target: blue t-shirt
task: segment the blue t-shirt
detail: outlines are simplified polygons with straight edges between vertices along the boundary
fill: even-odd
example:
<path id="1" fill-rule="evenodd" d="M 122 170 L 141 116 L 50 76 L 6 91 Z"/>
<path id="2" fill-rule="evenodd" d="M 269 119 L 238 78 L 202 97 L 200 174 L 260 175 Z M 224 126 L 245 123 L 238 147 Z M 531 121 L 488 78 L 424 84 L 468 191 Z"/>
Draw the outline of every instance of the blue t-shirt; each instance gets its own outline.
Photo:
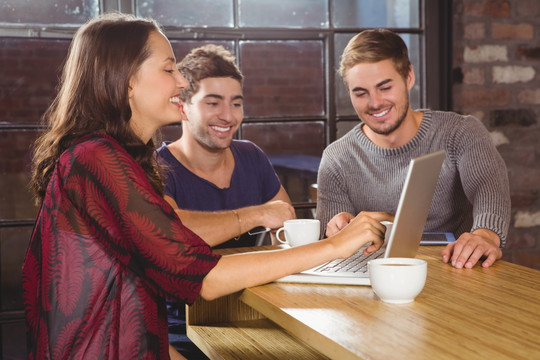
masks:
<path id="1" fill-rule="evenodd" d="M 279 179 L 273 167 L 264 152 L 255 144 L 246 140 L 233 140 L 230 146 L 235 162 L 235 166 L 229 187 L 223 189 L 208 181 L 194 174 L 176 159 L 167 147 L 170 142 L 164 142 L 158 151 L 160 161 L 166 165 L 165 194 L 173 198 L 181 209 L 204 211 L 214 211 L 235 209 L 243 207 L 262 204 L 274 198 L 279 191 L 281 186 Z M 240 241 L 236 246 L 251 245 Z"/>
<path id="2" fill-rule="evenodd" d="M 230 147 L 235 161 L 235 166 L 229 187 L 223 189 L 191 172 L 175 158 L 167 147 L 170 142 L 164 142 L 161 147 L 157 150 L 159 161 L 166 165 L 165 194 L 174 199 L 179 207 L 186 210 L 209 211 L 229 210 L 249 206 L 262 204 L 272 199 L 279 192 L 281 184 L 270 162 L 262 150 L 250 141 L 242 140 L 233 140 Z M 192 353 L 194 358 L 201 352 L 185 337 L 185 304 L 168 301 L 169 342 L 189 359 Z M 256 236 L 251 236 L 246 233 L 238 240 L 229 240 L 216 248 L 250 246 L 255 245 Z"/>

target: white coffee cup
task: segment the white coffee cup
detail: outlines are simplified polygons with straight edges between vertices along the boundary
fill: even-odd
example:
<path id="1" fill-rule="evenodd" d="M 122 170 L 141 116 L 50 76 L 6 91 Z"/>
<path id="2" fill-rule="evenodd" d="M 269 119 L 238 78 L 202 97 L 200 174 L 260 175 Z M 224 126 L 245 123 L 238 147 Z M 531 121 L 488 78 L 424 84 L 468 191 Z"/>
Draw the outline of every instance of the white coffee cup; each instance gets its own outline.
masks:
<path id="1" fill-rule="evenodd" d="M 277 240 L 292 247 L 308 244 L 319 240 L 320 232 L 320 221 L 316 219 L 292 219 L 284 221 L 284 226 L 277 231 L 276 236 Z M 285 232 L 285 241 L 280 238 L 281 232 Z"/>
<path id="2" fill-rule="evenodd" d="M 382 221 L 381 224 L 383 224 L 386 228 L 384 242 L 386 244 L 388 244 L 389 239 L 393 224 L 393 222 L 387 221 Z"/>
<path id="3" fill-rule="evenodd" d="M 412 302 L 424 287 L 427 275 L 427 261 L 414 258 L 380 258 L 368 261 L 368 269 L 371 286 L 376 295 L 383 301 L 388 303 L 401 304 Z"/>

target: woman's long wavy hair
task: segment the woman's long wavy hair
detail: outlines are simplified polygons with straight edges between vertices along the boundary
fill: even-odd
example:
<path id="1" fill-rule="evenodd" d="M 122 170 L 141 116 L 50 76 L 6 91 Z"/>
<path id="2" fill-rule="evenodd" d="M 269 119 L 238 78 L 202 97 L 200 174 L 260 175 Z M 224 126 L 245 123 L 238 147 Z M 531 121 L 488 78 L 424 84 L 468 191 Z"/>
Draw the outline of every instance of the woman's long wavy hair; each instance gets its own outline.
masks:
<path id="1" fill-rule="evenodd" d="M 129 82 L 149 55 L 147 41 L 152 31 L 162 31 L 154 21 L 117 13 L 111 13 L 96 18 L 81 27 L 74 36 L 63 71 L 58 94 L 43 116 L 47 129 L 35 144 L 33 158 L 33 170 L 30 185 L 38 205 L 42 202 L 55 166 L 61 154 L 82 137 L 89 134 L 104 133 L 116 139 L 143 168 L 149 180 L 158 193 L 163 194 L 163 184 L 158 165 L 154 158 L 155 145 L 152 139 L 146 144 L 133 132 L 128 123 L 132 115 L 128 96 Z"/>

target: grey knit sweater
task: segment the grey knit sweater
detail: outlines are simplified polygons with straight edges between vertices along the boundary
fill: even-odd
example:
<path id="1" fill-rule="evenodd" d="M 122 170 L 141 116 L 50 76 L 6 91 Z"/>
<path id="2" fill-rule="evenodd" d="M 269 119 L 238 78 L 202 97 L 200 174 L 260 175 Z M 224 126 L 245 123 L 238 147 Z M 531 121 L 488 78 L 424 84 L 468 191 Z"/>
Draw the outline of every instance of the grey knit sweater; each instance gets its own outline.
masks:
<path id="1" fill-rule="evenodd" d="M 424 114 L 418 133 L 408 143 L 400 147 L 389 149 L 376 146 L 364 134 L 359 124 L 343 137 L 330 144 L 324 151 L 318 174 L 317 218 L 321 220 L 322 234 L 331 218 L 339 212 L 348 212 L 355 215 L 362 211 L 383 211 L 395 213 L 410 159 L 425 154 L 442 149 L 446 149 L 446 156 L 426 224 L 425 231 L 444 231 L 453 232 L 456 238 L 464 232 L 469 232 L 479 228 L 486 228 L 499 234 L 502 248 L 505 244 L 510 220 L 510 199 L 507 169 L 503 160 L 491 140 L 488 132 L 481 122 L 470 116 L 464 116 L 450 112 L 421 110 Z"/>

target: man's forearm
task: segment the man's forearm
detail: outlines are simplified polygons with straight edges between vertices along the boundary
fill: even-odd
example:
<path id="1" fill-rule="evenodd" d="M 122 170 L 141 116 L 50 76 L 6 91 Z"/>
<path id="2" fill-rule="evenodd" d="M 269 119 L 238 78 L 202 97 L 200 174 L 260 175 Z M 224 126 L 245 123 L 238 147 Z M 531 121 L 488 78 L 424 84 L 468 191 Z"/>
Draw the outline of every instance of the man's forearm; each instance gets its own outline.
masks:
<path id="1" fill-rule="evenodd" d="M 198 235 L 211 246 L 216 246 L 240 235 L 256 226 L 261 222 L 257 216 L 257 210 L 253 207 L 247 207 L 232 211 L 230 210 L 215 212 L 208 212 L 194 211 L 179 209 L 174 209 L 184 225 Z"/>

